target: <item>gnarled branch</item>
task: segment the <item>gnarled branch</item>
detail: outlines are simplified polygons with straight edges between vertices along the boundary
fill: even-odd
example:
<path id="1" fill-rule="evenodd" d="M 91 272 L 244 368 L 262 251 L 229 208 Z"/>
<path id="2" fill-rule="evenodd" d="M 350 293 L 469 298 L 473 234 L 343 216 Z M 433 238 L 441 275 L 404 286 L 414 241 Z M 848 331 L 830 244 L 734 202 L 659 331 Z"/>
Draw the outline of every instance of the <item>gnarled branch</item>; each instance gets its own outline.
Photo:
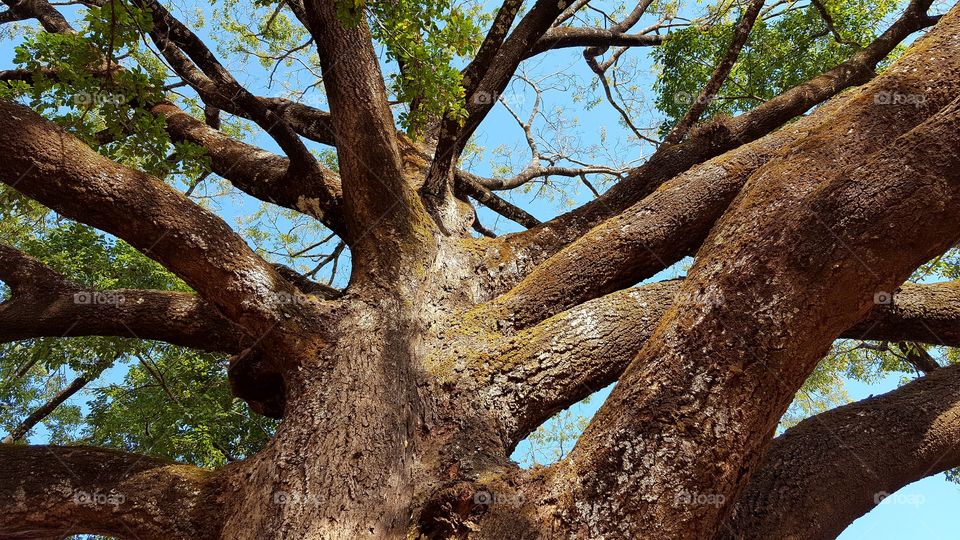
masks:
<path id="1" fill-rule="evenodd" d="M 219 218 L 190 201 L 175 190 L 147 174 L 123 167 L 98 154 L 59 127 L 25 107 L 6 101 L 0 101 L 0 150 L 5 166 L 0 173 L 0 181 L 62 214 L 120 237 L 178 275 L 226 316 L 255 336 L 264 336 L 288 318 L 283 315 L 297 307 L 281 300 L 278 295 L 293 295 L 294 289 L 283 279 Z"/>
<path id="2" fill-rule="evenodd" d="M 800 540 L 825 540 L 834 538 L 856 519 L 865 514 L 894 492 L 910 483 L 960 465 L 960 367 L 952 366 L 938 370 L 888 393 L 831 410 L 806 419 L 775 439 L 735 505 L 730 519 L 718 537 L 744 539 L 789 538 Z"/>
<path id="3" fill-rule="evenodd" d="M 82 447 L 29 446 L 0 443 L 0 505 L 4 510 L 0 515 L 0 531 L 4 538 L 31 538 L 91 534 L 148 539 L 187 539 L 216 537 L 222 522 L 221 482 L 218 474 L 194 467 L 112 450 Z"/>

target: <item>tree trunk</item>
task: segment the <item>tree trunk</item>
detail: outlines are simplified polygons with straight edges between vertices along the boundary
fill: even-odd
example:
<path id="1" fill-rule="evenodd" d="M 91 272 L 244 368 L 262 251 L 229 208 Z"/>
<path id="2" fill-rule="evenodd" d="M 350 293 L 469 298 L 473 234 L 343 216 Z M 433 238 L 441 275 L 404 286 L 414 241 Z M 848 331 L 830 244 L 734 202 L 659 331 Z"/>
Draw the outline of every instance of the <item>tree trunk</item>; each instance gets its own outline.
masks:
<path id="1" fill-rule="evenodd" d="M 256 411 L 284 418 L 275 436 L 259 454 L 212 472 L 111 451 L 0 446 L 0 532 L 25 537 L 85 532 L 144 538 L 303 539 L 408 538 L 713 538 L 728 525 L 735 536 L 794 535 L 799 526 L 784 514 L 765 511 L 771 502 L 821 514 L 815 490 L 784 489 L 777 479 L 788 474 L 792 486 L 818 484 L 827 467 L 811 457 L 793 466 L 783 461 L 823 435 L 808 421 L 774 441 L 776 423 L 835 338 L 842 336 L 960 344 L 960 285 L 906 285 L 902 296 L 878 306 L 877 295 L 891 295 L 920 264 L 956 245 L 960 235 L 955 209 L 960 202 L 960 8 L 956 8 L 881 76 L 771 135 L 778 126 L 853 84 L 863 83 L 895 45 L 932 21 L 918 1 L 881 36 L 847 62 L 729 122 L 713 124 L 669 145 L 592 204 L 507 239 L 471 239 L 472 208 L 454 197 L 455 159 L 492 104 L 473 100 L 465 124 L 443 122 L 432 163 L 408 161 L 423 149 L 396 134 L 375 48 L 363 16 L 345 25 L 345 6 L 329 1 L 288 2 L 306 22 L 317 47 L 332 111 L 323 133 L 338 144 L 339 173 L 320 167 L 285 118 L 298 113 L 245 92 L 195 36 L 159 5 L 147 0 L 154 22 L 150 35 L 171 64 L 187 64 L 201 98 L 230 88 L 239 107 L 276 139 L 288 157 L 250 155 L 249 148 L 161 103 L 178 138 L 211 147 L 213 166 L 225 172 L 235 160 L 250 168 L 234 179 L 239 188 L 320 218 L 351 246 L 352 276 L 345 291 L 330 290 L 260 257 L 220 219 L 153 176 L 114 163 L 28 108 L 0 99 L 0 180 L 61 214 L 120 237 L 182 278 L 197 294 L 129 290 L 130 305 L 79 305 L 72 297 L 87 292 L 31 257 L 0 244 L 0 276 L 12 290 L 0 308 L 0 340 L 59 335 L 112 335 L 135 328 L 143 337 L 232 355 L 229 376 L 233 391 Z M 873 420 L 858 436 L 864 447 L 877 448 L 885 436 L 918 458 L 912 470 L 852 489 L 860 498 L 807 532 L 810 538 L 831 534 L 870 507 L 869 489 L 892 490 L 930 470 L 960 465 L 960 452 L 938 452 L 960 429 L 939 411 L 955 415 L 957 369 L 943 368 L 922 383 L 821 417 L 841 427 L 862 416 Z M 496 95 L 570 2 L 538 1 L 506 37 L 520 3 L 498 18 L 502 34 L 491 36 L 467 90 Z M 619 383 L 568 457 L 547 468 L 523 471 L 508 458 L 515 445 L 551 415 L 613 380 Z M 696 250 L 696 262 L 685 279 L 626 289 Z M 923 96 L 921 103 L 880 104 L 879 93 Z M 44 18 L 43 0 L 11 6 Z M 63 18 L 45 24 L 52 31 L 73 31 Z M 923 414 L 891 412 L 906 403 Z M 893 418 L 906 424 L 899 431 L 883 426 Z M 943 407 L 926 407 L 931 390 Z"/>

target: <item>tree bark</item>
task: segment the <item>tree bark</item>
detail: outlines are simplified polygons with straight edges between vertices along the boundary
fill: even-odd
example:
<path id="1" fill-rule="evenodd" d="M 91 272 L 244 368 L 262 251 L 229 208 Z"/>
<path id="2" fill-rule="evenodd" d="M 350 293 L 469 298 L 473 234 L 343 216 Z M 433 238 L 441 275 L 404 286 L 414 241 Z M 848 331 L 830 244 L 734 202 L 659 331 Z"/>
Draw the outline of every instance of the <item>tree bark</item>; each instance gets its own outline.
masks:
<path id="1" fill-rule="evenodd" d="M 732 518 L 718 538 L 778 538 L 807 540 L 835 538 L 851 523 L 907 484 L 957 466 L 960 461 L 960 447 L 956 444 L 960 431 L 960 368 L 955 366 L 939 370 L 891 392 L 820 414 L 805 420 L 775 439 L 733 510 Z"/>
<path id="2" fill-rule="evenodd" d="M 551 471 L 547 481 L 556 503 L 556 517 L 569 529 L 581 528 L 589 535 L 709 537 L 717 530 L 759 460 L 777 421 L 834 338 L 868 312 L 877 292 L 898 287 L 918 265 L 957 243 L 960 224 L 947 216 L 960 194 L 960 150 L 946 141 L 960 125 L 960 103 L 951 101 L 957 93 L 960 65 L 951 65 L 960 15 L 956 8 L 880 79 L 865 86 L 841 113 L 793 145 L 791 153 L 753 175 L 735 202 L 709 235 L 681 291 L 704 301 L 668 312 L 592 422 L 569 457 Z M 922 93 L 929 101 L 926 107 L 887 107 L 874 98 L 878 92 Z M 932 66 L 923 51 L 943 53 L 945 60 Z"/>
<path id="3" fill-rule="evenodd" d="M 122 238 L 187 282 L 198 294 L 120 290 L 124 302 L 83 304 L 75 295 L 92 294 L 15 249 L 0 246 L 0 276 L 13 292 L 0 309 L 0 341 L 55 335 L 126 335 L 231 353 L 230 386 L 257 411 L 283 418 L 275 436 L 260 453 L 214 472 L 106 450 L 3 445 L 0 453 L 0 534 L 27 537 L 87 533 L 144 538 L 712 538 L 728 524 L 742 536 L 828 535 L 871 506 L 863 497 L 958 463 L 960 455 L 937 456 L 960 427 L 953 406 L 956 368 L 943 368 L 891 394 L 819 416 L 771 443 L 774 427 L 794 395 L 836 336 L 960 345 L 960 287 L 955 283 L 900 286 L 918 265 L 956 244 L 960 231 L 954 210 L 960 201 L 960 40 L 960 8 L 956 8 L 879 78 L 871 71 L 904 38 L 933 22 L 918 1 L 881 36 L 842 65 L 739 117 L 707 127 L 664 149 L 594 203 L 543 224 L 499 202 L 501 210 L 537 227 L 506 238 L 470 239 L 470 209 L 449 197 L 456 177 L 473 197 L 495 198 L 475 177 L 453 171 L 462 144 L 491 107 L 473 102 L 466 126 L 444 123 L 434 156 L 396 134 L 377 56 L 362 12 L 351 22 L 333 0 L 290 1 L 288 6 L 307 24 L 318 48 L 331 114 L 246 93 L 196 36 L 164 9 L 154 9 L 154 40 L 211 108 L 220 103 L 254 119 L 278 140 L 287 157 L 257 151 L 164 103 L 155 106 L 173 137 L 207 146 L 214 166 L 248 194 L 311 214 L 341 233 L 353 256 L 351 282 L 344 291 L 328 290 L 259 257 L 226 223 L 155 178 L 111 162 L 26 107 L 0 100 L 0 181 L 60 213 Z M 520 62 L 550 36 L 571 2 L 536 2 L 510 33 L 522 3 L 507 1 L 468 75 L 468 92 L 501 92 Z M 557 411 L 616 379 L 619 383 L 569 457 L 549 467 L 523 472 L 508 457 L 518 441 Z M 916 463 L 876 481 L 858 483 L 838 453 L 848 444 L 901 451 Z M 339 176 L 315 166 L 297 134 L 307 131 L 338 146 Z M 73 30 L 44 0 L 25 0 L 11 6 L 18 16 L 38 17 L 53 33 Z M 686 279 L 625 289 L 695 250 L 698 258 Z M 827 471 L 857 500 L 829 514 L 820 505 Z M 924 96 L 918 105 L 883 105 L 880 92 Z M 772 504 L 823 517 L 808 529 Z M 792 124 L 786 122 L 847 88 L 874 79 Z M 839 446 L 824 438 L 824 424 L 846 432 Z M 868 455 L 877 468 L 891 468 L 888 452 Z M 241 97 L 224 103 L 221 86 Z"/>

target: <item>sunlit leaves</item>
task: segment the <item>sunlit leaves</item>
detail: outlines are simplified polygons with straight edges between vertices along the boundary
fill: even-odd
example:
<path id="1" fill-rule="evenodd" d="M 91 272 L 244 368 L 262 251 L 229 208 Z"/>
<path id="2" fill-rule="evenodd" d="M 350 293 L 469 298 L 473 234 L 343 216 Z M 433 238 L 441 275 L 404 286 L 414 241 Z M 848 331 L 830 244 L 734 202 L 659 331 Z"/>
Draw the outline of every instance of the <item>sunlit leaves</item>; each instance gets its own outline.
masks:
<path id="1" fill-rule="evenodd" d="M 833 23 L 832 30 L 814 5 L 783 4 L 773 8 L 758 20 L 729 77 L 717 95 L 705 97 L 711 102 L 705 117 L 743 112 L 839 64 L 877 35 L 882 27 L 881 21 L 898 7 L 897 0 L 830 0 L 823 3 Z M 660 129 L 665 132 L 681 117 L 695 100 L 729 45 L 739 12 L 735 10 L 715 24 L 697 25 L 676 31 L 666 43 L 652 51 L 659 74 L 656 86 L 656 105 L 666 118 Z"/>
<path id="2" fill-rule="evenodd" d="M 164 345 L 158 345 L 135 356 L 121 383 L 101 385 L 94 390 L 87 426 L 83 438 L 86 442 L 174 459 L 202 466 L 214 466 L 245 457 L 260 449 L 273 434 L 275 422 L 265 418 L 252 416 L 244 403 L 231 395 L 227 381 L 225 358 Z"/>
<path id="3" fill-rule="evenodd" d="M 359 9 L 365 7 L 370 19 L 371 33 L 376 40 L 386 45 L 388 59 L 396 61 L 400 67 L 400 72 L 390 75 L 392 89 L 398 101 L 408 104 L 407 110 L 399 115 L 400 124 L 412 134 L 419 133 L 429 120 L 444 115 L 462 120 L 466 113 L 460 72 L 453 63 L 454 59 L 466 57 L 475 51 L 483 37 L 478 21 L 483 20 L 479 6 L 464 6 L 449 0 L 426 0 L 377 1 L 341 0 L 341 18 L 349 22 L 350 17 L 356 17 Z"/>

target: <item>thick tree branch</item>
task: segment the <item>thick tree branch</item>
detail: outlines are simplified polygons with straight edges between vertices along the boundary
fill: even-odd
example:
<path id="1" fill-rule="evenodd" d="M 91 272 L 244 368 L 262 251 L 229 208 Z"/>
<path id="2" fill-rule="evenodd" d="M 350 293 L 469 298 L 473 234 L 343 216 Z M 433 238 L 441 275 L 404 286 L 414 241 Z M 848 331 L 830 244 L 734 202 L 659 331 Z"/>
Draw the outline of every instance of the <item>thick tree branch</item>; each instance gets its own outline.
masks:
<path id="1" fill-rule="evenodd" d="M 462 194 L 473 198 L 497 213 L 528 228 L 534 227 L 540 224 L 539 220 L 524 210 L 508 202 L 492 193 L 489 188 L 482 184 L 483 179 L 465 171 L 457 170 L 456 175 L 456 187 Z"/>
<path id="2" fill-rule="evenodd" d="M 346 233 L 341 213 L 342 197 L 339 178 L 331 171 L 320 167 L 314 174 L 302 174 L 291 168 L 288 159 L 236 140 L 198 120 L 172 104 L 164 102 L 151 108 L 152 113 L 165 117 L 167 130 L 175 140 L 189 141 L 204 147 L 210 157 L 213 172 L 229 180 L 235 187 L 256 198 L 299 211 L 316 218 L 338 234 Z"/>
<path id="3" fill-rule="evenodd" d="M 634 284 L 650 277 L 695 251 L 749 177 L 790 144 L 801 138 L 812 128 L 829 119 L 831 114 L 842 108 L 847 99 L 839 97 L 815 113 L 758 140 L 735 149 L 677 176 L 650 195 L 618 215 L 601 224 L 538 266 L 511 290 L 494 301 L 477 309 L 486 318 L 496 318 L 502 327 L 523 328 L 576 304 Z"/>
<path id="4" fill-rule="evenodd" d="M 11 22 L 17 22 L 23 20 L 29 19 L 31 17 L 19 14 L 12 10 L 8 9 L 0 13 L 0 24 L 10 23 Z"/>
<path id="5" fill-rule="evenodd" d="M 517 25 L 515 29 L 504 41 L 485 68 L 472 75 L 469 84 L 472 90 L 466 95 L 467 105 L 467 117 L 462 126 L 457 120 L 447 119 L 442 122 L 438 138 L 434 160 L 427 174 L 424 190 L 435 196 L 440 196 L 452 180 L 456 162 L 469 138 L 496 103 L 497 98 L 507 85 L 519 65 L 536 43 L 551 27 L 556 20 L 570 4 L 570 0 L 538 0 Z"/>
<path id="6" fill-rule="evenodd" d="M 404 176 L 397 138 L 383 80 L 366 21 L 361 12 L 354 13 L 356 24 L 347 28 L 338 17 L 336 2 L 329 0 L 310 0 L 305 4 L 308 27 L 317 45 L 327 97 L 330 103 L 344 195 L 344 215 L 352 236 L 346 237 L 351 244 L 354 263 L 361 273 L 375 266 L 390 264 L 387 260 L 406 257 L 433 240 L 430 217 L 413 187 Z M 396 242 L 393 247 L 385 247 L 384 242 Z M 389 227 L 391 234 L 378 234 Z M 410 243 L 417 244 L 411 251 Z"/>
<path id="7" fill-rule="evenodd" d="M 159 3 L 154 0 L 135 0 L 138 6 L 149 10 L 153 18 L 153 26 L 150 30 L 150 34 L 158 48 L 171 63 L 182 68 L 181 73 L 190 81 L 199 82 L 203 78 L 209 78 L 206 84 L 217 86 L 215 93 L 224 93 L 229 97 L 229 101 L 242 109 L 279 144 L 300 174 L 323 174 L 316 158 L 311 154 L 297 134 L 278 116 L 260 100 L 238 83 L 234 77 L 224 68 L 200 38 L 174 17 Z M 182 57 L 181 49 L 201 69 L 202 75 Z"/>
<path id="8" fill-rule="evenodd" d="M 500 49 L 517 15 L 523 4 L 522 0 L 506 0 L 498 10 L 491 27 L 474 58 L 462 72 L 465 95 L 471 95 L 486 73 L 490 68 L 492 63 Z"/>
<path id="9" fill-rule="evenodd" d="M 789 538 L 800 540 L 825 540 L 835 538 L 852 522 L 872 509 L 885 498 L 910 483 L 960 465 L 960 367 L 953 366 L 939 370 L 888 393 L 851 404 L 808 418 L 776 439 L 748 483 L 746 491 L 735 504 L 732 517 L 718 537 L 744 539 Z"/>
<path id="10" fill-rule="evenodd" d="M 38 20 L 47 32 L 56 33 L 74 33 L 74 31 L 64 17 L 51 5 L 45 0 L 3 0 L 8 7 L 10 11 L 22 20 L 31 18 Z"/>
<path id="11" fill-rule="evenodd" d="M 878 293 L 877 297 L 878 307 L 883 308 L 871 311 L 866 318 L 850 329 L 849 335 L 854 337 L 869 334 L 871 339 L 881 341 L 904 342 L 912 341 L 936 345 L 960 347 L 960 326 L 956 323 L 960 315 L 960 306 L 955 302 L 960 291 L 960 282 L 949 282 L 920 290 L 921 285 L 905 284 L 893 294 Z"/>
<path id="12" fill-rule="evenodd" d="M 127 289 L 100 291 L 85 289 L 29 256 L 0 243 L 0 279 L 12 287 L 12 297 L 0 305 L 0 342 L 43 337 L 110 336 L 156 340 L 202 350 L 231 353 L 239 351 L 248 346 L 249 340 L 238 327 L 229 322 L 216 310 L 193 294 L 176 292 Z"/>
<path id="13" fill-rule="evenodd" d="M 219 218 L 195 204 L 173 189 L 147 174 L 123 167 L 98 154 L 51 122 L 45 120 L 26 107 L 0 100 L 0 150 L 5 166 L 0 173 L 0 181 L 64 215 L 118 236 L 162 264 L 185 281 L 231 320 L 241 325 L 252 335 L 263 336 L 289 319 L 285 315 L 298 307 L 282 300 L 296 291 L 283 279 Z"/>
<path id="14" fill-rule="evenodd" d="M 151 108 L 153 113 L 163 115 L 167 121 L 166 127 L 174 140 L 186 140 L 204 146 L 209 154 L 213 171 L 230 181 L 235 187 L 256 198 L 303 212 L 318 219 L 338 234 L 345 233 L 339 207 L 342 197 L 338 179 L 334 173 L 315 163 L 311 173 L 291 168 L 290 160 L 235 140 L 219 132 L 209 119 L 206 127 L 181 109 L 168 102 L 161 102 Z M 203 98 L 234 114 L 253 120 L 256 115 L 247 108 L 239 106 L 242 101 L 224 96 L 220 87 L 202 73 L 163 36 L 157 34 L 153 36 L 168 48 L 168 57 Z M 269 109 L 279 118 L 300 129 L 309 130 L 313 138 L 332 144 L 328 114 L 284 99 L 256 98 L 262 105 L 253 112 Z M 0 80 L 21 80 L 32 82 L 34 73 L 27 70 L 10 70 L 0 72 Z M 54 18 L 50 32 L 69 33 L 75 32 L 64 19 L 61 24 Z M 33 0 L 32 16 L 49 16 L 43 8 L 44 0 Z M 210 70 L 224 71 L 201 43 L 199 55 L 205 51 L 210 60 Z M 109 76 L 108 70 L 94 70 L 98 76 Z M 46 70 L 47 77 L 57 77 L 56 70 Z M 173 18 L 167 13 L 166 21 Z"/>
<path id="15" fill-rule="evenodd" d="M 878 290 L 889 290 L 903 282 L 916 267 L 955 244 L 960 235 L 960 223 L 948 217 L 960 199 L 960 151 L 952 141 L 960 127 L 960 45 L 955 38 L 960 22 L 960 9 L 954 7 L 929 34 L 918 40 L 882 78 L 864 88 L 844 111 L 794 145 L 794 151 L 764 175 L 754 174 L 738 199 L 710 234 L 682 288 L 682 293 L 715 299 L 668 312 L 584 433 L 571 455 L 556 468 L 557 478 L 575 479 L 564 483 L 559 511 L 570 526 L 585 526 L 594 536 L 615 530 L 635 537 L 649 534 L 707 536 L 719 528 L 734 497 L 742 491 L 779 418 L 833 340 L 867 313 Z M 877 104 L 876 94 L 891 91 L 925 96 L 923 106 Z M 683 492 L 711 494 L 717 505 L 663 504 Z M 857 136 L 833 147 L 822 143 L 852 132 Z M 763 273 L 740 271 L 747 266 L 763 269 Z"/>
<path id="16" fill-rule="evenodd" d="M 918 30 L 933 24 L 934 20 L 925 14 L 930 2 L 923 0 L 911 4 L 900 18 L 872 43 L 835 68 L 793 88 L 736 118 L 711 125 L 693 134 L 680 144 L 662 147 L 645 163 L 632 171 L 622 180 L 601 196 L 532 230 L 501 237 L 505 250 L 515 252 L 513 256 L 531 268 L 609 217 L 619 214 L 657 189 L 660 185 L 697 164 L 766 135 L 807 110 L 847 88 L 867 82 L 875 75 L 873 70 L 899 43 Z"/>
<path id="17" fill-rule="evenodd" d="M 483 352 L 473 369 L 486 370 L 480 377 L 491 382 L 490 394 L 494 410 L 502 410 L 501 422 L 506 426 L 510 443 L 515 445 L 554 414 L 617 380 L 652 334 L 655 327 L 669 309 L 711 301 L 710 297 L 693 297 L 682 294 L 682 281 L 674 280 L 618 291 L 582 304 L 554 316 L 533 327 L 505 337 L 492 350 Z M 877 341 L 893 339 L 937 345 L 960 346 L 960 281 L 935 284 L 904 284 L 890 302 L 877 304 L 863 320 L 841 334 L 842 338 Z"/>
<path id="18" fill-rule="evenodd" d="M 187 539 L 216 537 L 222 522 L 221 482 L 217 474 L 194 467 L 111 450 L 83 447 L 30 446 L 2 444 L 0 448 L 0 505 L 4 510 L 0 516 L 0 533 L 6 538 L 44 538 L 83 534 L 150 539 Z"/>

